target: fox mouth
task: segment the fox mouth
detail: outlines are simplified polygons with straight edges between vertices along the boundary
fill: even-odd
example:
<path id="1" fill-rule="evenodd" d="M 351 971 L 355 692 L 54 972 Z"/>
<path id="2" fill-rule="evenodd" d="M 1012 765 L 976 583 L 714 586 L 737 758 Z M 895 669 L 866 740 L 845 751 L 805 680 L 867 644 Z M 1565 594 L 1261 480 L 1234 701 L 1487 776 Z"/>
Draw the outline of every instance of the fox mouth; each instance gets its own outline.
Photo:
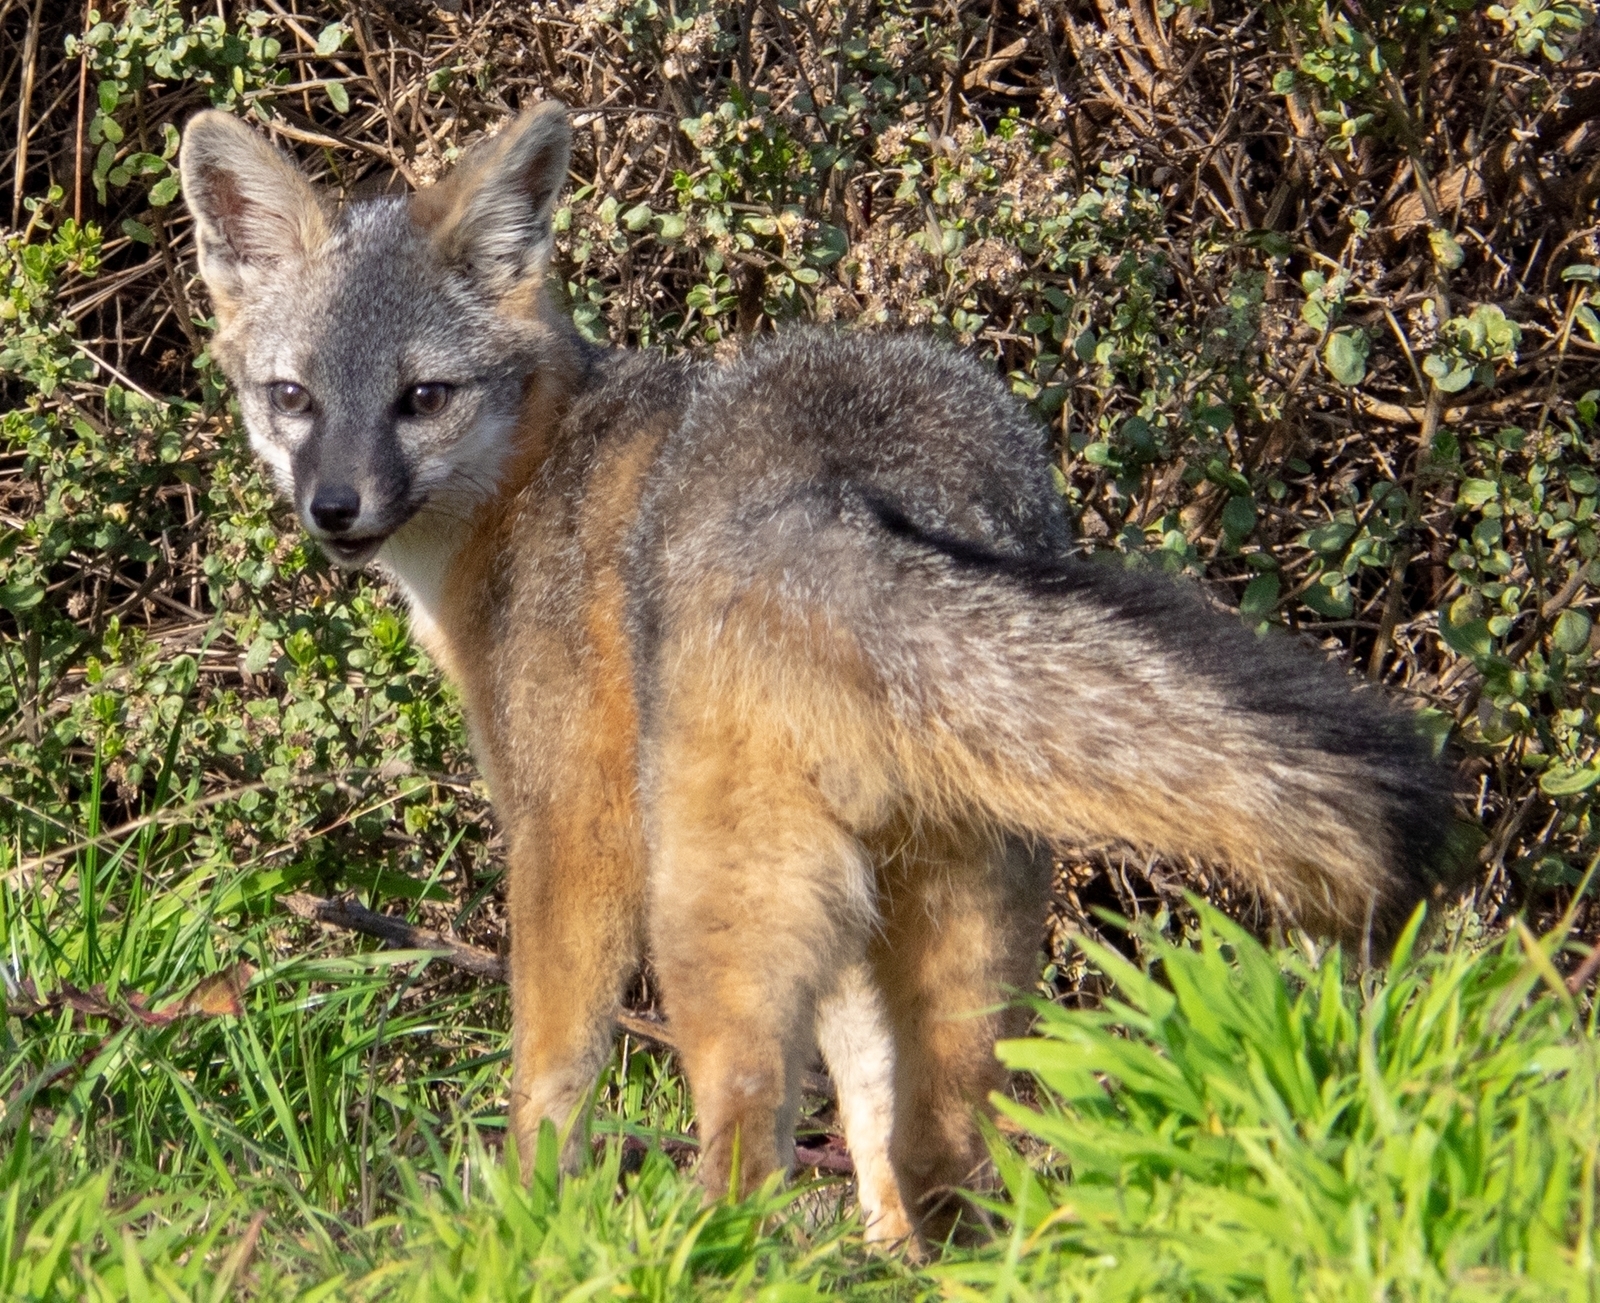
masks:
<path id="1" fill-rule="evenodd" d="M 413 518 L 426 503 L 427 498 L 420 498 L 404 505 L 397 517 L 391 513 L 387 529 L 358 536 L 349 535 L 327 536 L 304 521 L 307 531 L 333 562 L 341 568 L 353 570 L 360 568 L 372 560 L 387 541 Z"/>
<path id="2" fill-rule="evenodd" d="M 389 537 L 388 533 L 360 538 L 323 538 L 317 540 L 320 546 L 331 559 L 342 568 L 351 569 L 360 568 L 374 557 Z"/>

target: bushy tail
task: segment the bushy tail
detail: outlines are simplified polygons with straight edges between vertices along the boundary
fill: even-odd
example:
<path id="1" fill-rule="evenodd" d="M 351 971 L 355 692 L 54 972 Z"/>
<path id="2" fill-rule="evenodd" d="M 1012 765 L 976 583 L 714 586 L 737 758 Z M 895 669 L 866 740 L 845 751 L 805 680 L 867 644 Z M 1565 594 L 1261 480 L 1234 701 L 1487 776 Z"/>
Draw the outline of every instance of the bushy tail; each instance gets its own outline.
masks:
<path id="1" fill-rule="evenodd" d="M 978 811 L 1008 828 L 1054 840 L 1113 839 L 1218 863 L 1307 925 L 1348 936 L 1395 927 L 1445 869 L 1453 823 L 1447 776 L 1409 720 L 1283 636 L 1259 637 L 1176 583 L 1085 561 L 1012 559 L 920 530 L 889 505 L 871 504 L 877 556 L 890 568 L 850 612 L 851 631 L 877 682 L 901 788 L 922 805 Z"/>

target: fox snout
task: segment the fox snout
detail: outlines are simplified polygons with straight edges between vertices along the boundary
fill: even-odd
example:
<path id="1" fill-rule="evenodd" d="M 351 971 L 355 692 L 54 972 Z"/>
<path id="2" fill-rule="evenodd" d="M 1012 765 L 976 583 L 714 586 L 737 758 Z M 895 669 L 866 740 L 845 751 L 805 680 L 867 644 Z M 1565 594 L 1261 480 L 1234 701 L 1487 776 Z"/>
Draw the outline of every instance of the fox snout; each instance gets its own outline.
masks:
<path id="1" fill-rule="evenodd" d="M 414 514 L 410 474 L 394 436 L 350 437 L 331 430 L 315 434 L 296 450 L 292 458 L 296 508 L 304 527 L 336 564 L 353 569 L 364 564 L 374 556 L 387 538 Z"/>
<path id="2" fill-rule="evenodd" d="M 325 484 L 316 488 L 303 514 L 307 529 L 334 563 L 350 568 L 358 568 L 375 554 L 387 536 L 352 536 L 361 515 L 362 500 L 358 490 L 349 484 Z"/>
<path id="3" fill-rule="evenodd" d="M 330 535 L 341 535 L 347 533 L 359 517 L 361 501 L 358 491 L 349 485 L 331 485 L 318 488 L 309 504 L 308 511 L 316 526 Z"/>

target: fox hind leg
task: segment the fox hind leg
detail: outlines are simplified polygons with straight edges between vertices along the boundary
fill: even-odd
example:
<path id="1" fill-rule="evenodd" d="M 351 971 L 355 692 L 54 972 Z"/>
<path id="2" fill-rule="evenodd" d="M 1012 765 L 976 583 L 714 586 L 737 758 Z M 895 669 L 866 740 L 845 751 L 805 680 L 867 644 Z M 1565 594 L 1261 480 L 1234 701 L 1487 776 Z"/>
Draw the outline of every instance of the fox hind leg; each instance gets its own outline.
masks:
<path id="1" fill-rule="evenodd" d="M 873 941 L 872 956 L 895 1039 L 895 1106 L 891 1155 L 906 1205 L 925 1239 L 942 1240 L 960 1218 L 963 1206 L 953 1191 L 984 1176 L 988 1158 L 975 1118 L 988 1111 L 987 1096 L 1004 1085 L 1006 1075 L 992 1053 L 995 1039 L 1021 1031 L 1024 1016 L 1006 1005 L 1014 991 L 1030 985 L 1049 888 L 1050 857 L 1020 840 L 977 827 L 909 828 L 903 825 L 881 841 L 883 925 Z"/>
<path id="2" fill-rule="evenodd" d="M 914 1231 L 904 1204 L 891 1153 L 895 1097 L 893 1034 L 884 1000 L 871 967 L 863 961 L 844 967 L 834 988 L 818 1005 L 817 1040 L 839 1095 L 839 1113 L 855 1169 L 858 1200 L 868 1242 L 885 1244 L 908 1240 Z"/>
<path id="3" fill-rule="evenodd" d="M 839 959 L 861 950 L 872 907 L 870 868 L 858 841 L 837 822 L 819 791 L 782 743 L 780 730 L 746 727 L 738 720 L 718 720 L 714 705 L 678 714 L 689 723 L 666 730 L 656 745 L 649 819 L 651 831 L 651 947 L 664 1001 L 695 1099 L 701 1143 L 701 1178 L 710 1193 L 751 1190 L 771 1173 L 791 1167 L 800 1073 L 814 1043 L 818 998 L 831 988 Z"/>

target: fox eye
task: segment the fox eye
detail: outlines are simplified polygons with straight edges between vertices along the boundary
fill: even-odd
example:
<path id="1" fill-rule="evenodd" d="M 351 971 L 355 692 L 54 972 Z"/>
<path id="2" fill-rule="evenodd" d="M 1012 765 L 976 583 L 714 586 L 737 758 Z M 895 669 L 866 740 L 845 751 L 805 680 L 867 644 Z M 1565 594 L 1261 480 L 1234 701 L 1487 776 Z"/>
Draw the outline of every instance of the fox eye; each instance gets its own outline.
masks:
<path id="1" fill-rule="evenodd" d="M 281 413 L 297 415 L 306 413 L 311 406 L 311 396 L 306 388 L 293 382 L 274 382 L 268 386 L 269 397 L 273 407 Z"/>
<path id="2" fill-rule="evenodd" d="M 403 415 L 429 417 L 437 415 L 446 407 L 452 392 L 452 386 L 438 381 L 411 386 L 403 393 L 400 403 L 400 410 Z"/>

